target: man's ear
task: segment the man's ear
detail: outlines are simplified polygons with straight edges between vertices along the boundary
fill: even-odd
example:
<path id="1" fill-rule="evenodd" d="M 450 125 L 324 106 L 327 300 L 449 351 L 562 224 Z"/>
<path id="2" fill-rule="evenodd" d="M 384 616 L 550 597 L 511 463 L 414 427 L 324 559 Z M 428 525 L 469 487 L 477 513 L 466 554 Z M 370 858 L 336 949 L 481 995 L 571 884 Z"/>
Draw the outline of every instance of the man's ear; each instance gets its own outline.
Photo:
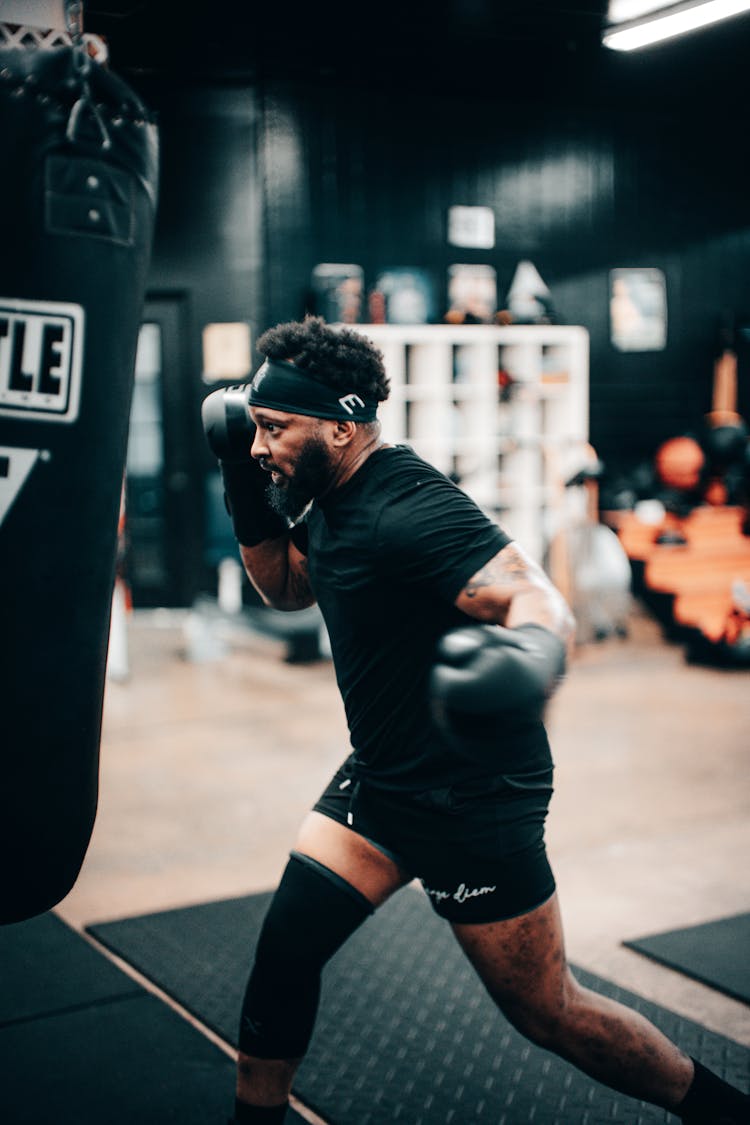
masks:
<path id="1" fill-rule="evenodd" d="M 355 422 L 348 420 L 337 420 L 332 424 L 334 425 L 332 438 L 334 446 L 341 447 L 348 445 L 353 439 L 357 430 L 357 426 Z"/>

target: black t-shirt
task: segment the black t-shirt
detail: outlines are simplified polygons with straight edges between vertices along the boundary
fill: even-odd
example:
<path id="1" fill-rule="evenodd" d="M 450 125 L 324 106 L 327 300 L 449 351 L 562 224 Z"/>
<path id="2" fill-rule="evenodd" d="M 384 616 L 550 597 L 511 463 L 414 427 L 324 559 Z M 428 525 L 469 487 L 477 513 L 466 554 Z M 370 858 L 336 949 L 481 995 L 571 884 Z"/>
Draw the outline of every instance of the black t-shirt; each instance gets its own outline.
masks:
<path id="1" fill-rule="evenodd" d="M 343 698 L 358 775 L 386 788 L 409 791 L 440 786 L 490 773 L 447 745 L 430 715 L 427 687 L 438 638 L 450 629 L 473 622 L 453 604 L 468 580 L 511 541 L 460 488 L 405 446 L 377 449 L 347 483 L 312 505 L 307 515 L 307 549 L 310 581 L 329 633 L 337 682 Z M 543 727 L 527 732 L 533 759 L 548 751 Z"/>

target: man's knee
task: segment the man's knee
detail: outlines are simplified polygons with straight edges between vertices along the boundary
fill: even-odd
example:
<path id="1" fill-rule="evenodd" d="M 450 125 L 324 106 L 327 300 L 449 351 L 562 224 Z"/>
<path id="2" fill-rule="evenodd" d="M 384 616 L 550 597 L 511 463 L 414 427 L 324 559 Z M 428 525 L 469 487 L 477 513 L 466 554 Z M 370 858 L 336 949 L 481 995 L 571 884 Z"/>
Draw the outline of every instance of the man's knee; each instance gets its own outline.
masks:
<path id="1" fill-rule="evenodd" d="M 516 1004 L 502 1007 L 505 1016 L 518 1032 L 535 1045 L 555 1052 L 564 1040 L 564 1023 L 560 1015 L 553 1012 L 546 1008 L 529 1004 L 521 1005 Z"/>
<path id="2" fill-rule="evenodd" d="M 242 1053 L 256 1058 L 281 1059 L 300 1058 L 307 1049 L 318 1007 L 321 971 L 326 962 L 374 909 L 367 899 L 333 872 L 303 855 L 293 852 L 262 926 L 242 1008 L 239 1043 Z"/>
<path id="3" fill-rule="evenodd" d="M 553 984 L 548 983 L 546 987 L 520 991 L 511 990 L 496 999 L 505 1016 L 522 1035 L 540 1047 L 557 1052 L 564 1046 L 571 1027 L 576 1021 L 576 1012 L 584 992 L 566 966 Z"/>

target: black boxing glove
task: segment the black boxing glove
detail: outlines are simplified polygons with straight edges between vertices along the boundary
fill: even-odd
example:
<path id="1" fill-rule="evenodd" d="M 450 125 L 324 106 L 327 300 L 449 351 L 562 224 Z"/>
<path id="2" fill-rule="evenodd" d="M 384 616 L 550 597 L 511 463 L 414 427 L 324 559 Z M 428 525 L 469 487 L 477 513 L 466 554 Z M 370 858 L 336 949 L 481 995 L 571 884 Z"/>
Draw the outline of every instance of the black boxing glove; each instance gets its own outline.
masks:
<path id="1" fill-rule="evenodd" d="M 540 720 L 546 702 L 565 671 L 566 650 L 562 640 L 546 628 L 535 624 L 526 624 L 511 629 L 493 625 L 471 625 L 448 632 L 438 643 L 437 660 L 430 674 L 430 698 L 433 716 L 438 726 L 455 747 L 486 759 L 503 735 L 516 727 Z"/>
<path id="2" fill-rule="evenodd" d="M 202 421 L 209 447 L 218 458 L 224 486 L 225 503 L 232 522 L 235 535 L 241 545 L 252 547 L 263 541 L 276 538 L 287 532 L 289 526 L 286 520 L 272 509 L 267 494 L 269 475 L 250 454 L 255 435 L 256 427 L 249 414 L 248 403 L 249 386 L 239 386 L 213 391 L 202 403 Z"/>

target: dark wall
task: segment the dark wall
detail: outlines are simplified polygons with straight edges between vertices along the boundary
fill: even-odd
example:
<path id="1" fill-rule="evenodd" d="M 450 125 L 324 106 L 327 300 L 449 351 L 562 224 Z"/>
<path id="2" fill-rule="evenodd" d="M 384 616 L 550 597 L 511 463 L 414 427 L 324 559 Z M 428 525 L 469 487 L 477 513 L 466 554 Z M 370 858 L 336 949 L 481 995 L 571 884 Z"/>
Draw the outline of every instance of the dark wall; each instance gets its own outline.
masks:
<path id="1" fill-rule="evenodd" d="M 264 256 L 257 100 L 252 89 L 173 87 L 169 89 L 145 84 L 142 93 L 159 118 L 161 157 L 159 205 L 149 284 L 151 295 L 176 294 L 183 296 L 196 405 L 206 390 L 202 385 L 202 327 L 211 322 L 249 320 L 257 333 L 263 310 Z"/>
<path id="2" fill-rule="evenodd" d="M 584 325 L 591 333 L 591 437 L 603 458 L 626 462 L 650 456 L 659 440 L 696 425 L 710 405 L 713 359 L 719 346 L 719 328 L 726 314 L 750 315 L 746 280 L 750 265 L 750 223 L 742 174 L 743 142 L 738 123 L 709 109 L 595 107 L 559 109 L 545 101 L 526 105 L 367 90 L 281 88 L 265 95 L 265 158 L 270 166 L 285 163 L 285 199 L 268 198 L 269 269 L 268 316 L 272 322 L 300 315 L 311 268 L 318 261 L 359 262 L 370 286 L 379 270 L 401 264 L 431 269 L 445 310 L 447 267 L 454 262 L 485 262 L 496 267 L 501 300 L 521 259 L 532 259 L 549 286 L 560 321 Z M 666 273 L 668 295 L 668 347 L 664 352 L 618 353 L 609 342 L 608 270 L 625 266 L 656 266 Z M 454 203 L 491 206 L 496 216 L 497 244 L 492 251 L 463 251 L 447 246 L 446 211 Z"/>
<path id="3" fill-rule="evenodd" d="M 416 89 L 372 88 L 308 82 L 198 88 L 154 85 L 141 91 L 160 115 L 162 130 L 162 189 L 151 282 L 153 290 L 181 290 L 188 295 L 196 402 L 200 400 L 200 331 L 212 320 L 249 319 L 254 330 L 304 313 L 312 267 L 322 261 L 361 263 L 369 286 L 380 269 L 404 264 L 432 270 L 444 310 L 447 267 L 453 262 L 487 262 L 496 268 L 502 297 L 520 258 L 531 258 L 550 287 L 560 321 L 584 325 L 591 332 L 591 435 L 603 459 L 623 463 L 650 456 L 660 440 L 696 425 L 710 405 L 713 358 L 718 351 L 720 322 L 727 313 L 749 320 L 750 228 L 743 175 L 743 136 L 739 122 L 703 100 L 696 105 L 634 103 L 561 105 L 550 95 L 538 96 L 532 80 L 509 96 L 454 97 Z M 609 343 L 608 270 L 624 266 L 656 266 L 666 273 L 668 296 L 668 347 L 664 352 L 621 354 Z M 454 203 L 492 206 L 496 216 L 497 244 L 490 252 L 455 250 L 446 241 L 446 209 Z M 740 406 L 750 414 L 744 385 Z"/>
<path id="4" fill-rule="evenodd" d="M 179 604 L 189 604 L 198 588 L 213 587 L 217 559 L 237 551 L 223 506 L 216 464 L 205 443 L 200 422 L 200 403 L 212 388 L 202 381 L 202 330 L 212 322 L 250 321 L 253 340 L 264 325 L 265 254 L 260 159 L 262 143 L 256 94 L 253 89 L 142 81 L 140 92 L 159 118 L 161 158 L 159 203 L 148 293 L 157 305 L 175 306 L 183 339 L 165 355 L 163 398 L 167 483 L 180 469 L 168 451 L 178 450 L 180 460 L 191 466 L 191 494 L 181 506 L 178 534 L 167 529 L 168 552 L 185 556 L 190 544 L 198 544 L 197 554 L 181 561 L 188 576 L 181 585 L 189 592 Z M 180 597 L 173 571 L 174 598 Z M 173 339 L 164 334 L 165 347 Z"/>

